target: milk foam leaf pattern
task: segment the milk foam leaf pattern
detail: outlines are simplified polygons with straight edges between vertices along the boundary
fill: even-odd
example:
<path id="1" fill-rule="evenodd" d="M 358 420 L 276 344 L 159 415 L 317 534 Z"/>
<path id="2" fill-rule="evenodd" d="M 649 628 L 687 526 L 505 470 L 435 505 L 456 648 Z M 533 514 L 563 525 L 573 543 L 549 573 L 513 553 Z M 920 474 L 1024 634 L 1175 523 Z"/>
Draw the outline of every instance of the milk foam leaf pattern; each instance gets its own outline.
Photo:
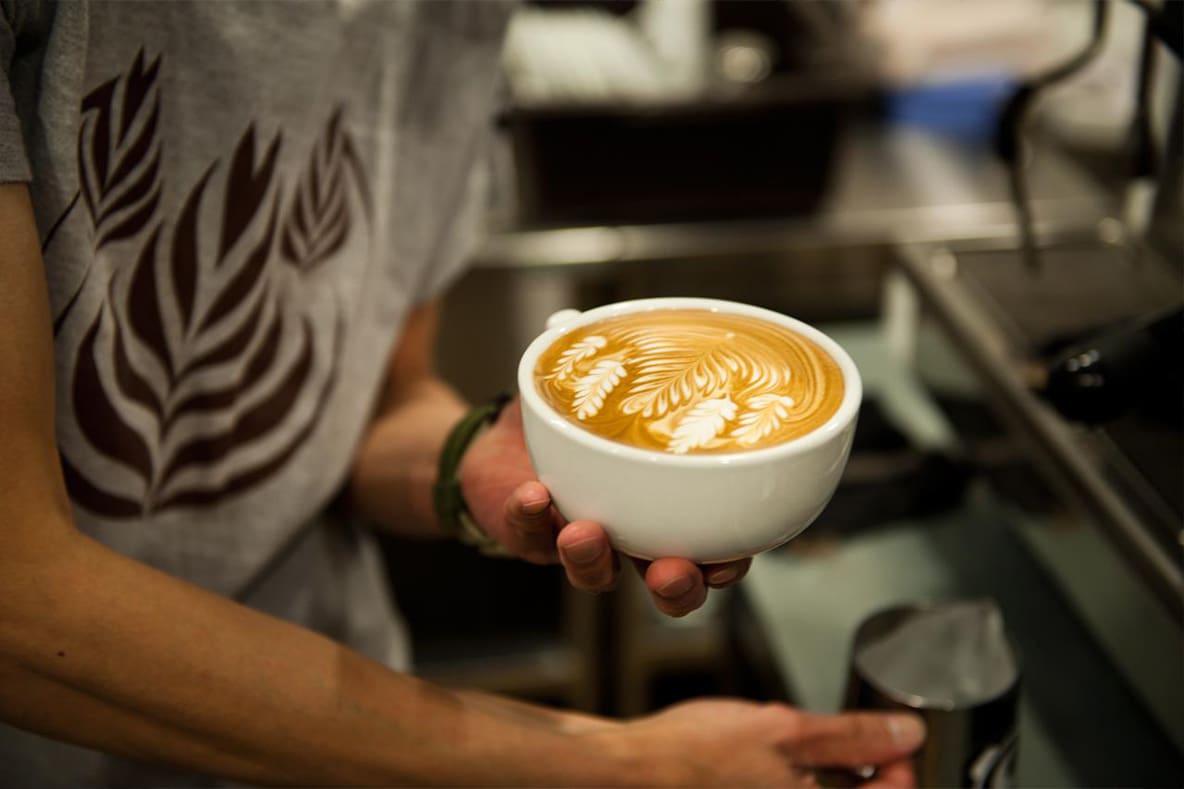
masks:
<path id="1" fill-rule="evenodd" d="M 607 340 L 603 336 L 591 335 L 572 344 L 572 346 L 561 354 L 552 373 L 548 375 L 547 379 L 559 382 L 564 381 L 572 375 L 578 363 L 593 356 L 607 344 Z"/>
<path id="2" fill-rule="evenodd" d="M 678 343 L 664 337 L 645 338 L 637 342 L 634 357 L 634 374 L 629 383 L 628 394 L 621 402 L 621 411 L 626 414 L 640 413 L 645 417 L 662 417 L 681 405 L 692 401 L 698 393 L 724 390 L 732 374 L 742 372 L 747 373 L 749 362 L 726 345 L 726 337 L 708 337 L 701 343 Z"/>
<path id="3" fill-rule="evenodd" d="M 575 384 L 575 396 L 573 403 L 576 409 L 577 419 L 586 419 L 596 415 L 604 407 L 605 399 L 621 381 L 626 374 L 626 367 L 617 359 L 602 359 L 595 364 L 589 372 L 578 379 Z"/>
<path id="4" fill-rule="evenodd" d="M 800 436 L 823 424 L 841 403 L 844 389 L 839 367 L 815 342 L 775 322 L 705 310 L 660 309 L 610 317 L 562 334 L 539 357 L 534 368 L 538 392 L 562 414 L 595 434 L 618 442 L 656 451 L 719 453 L 756 449 Z M 605 360 L 616 360 L 624 367 L 609 386 L 600 386 Z"/>
<path id="5" fill-rule="evenodd" d="M 285 261 L 302 270 L 310 270 L 319 266 L 339 251 L 345 242 L 351 227 L 349 204 L 351 184 L 361 192 L 350 158 L 355 156 L 352 145 L 342 127 L 342 111 L 339 107 L 332 116 L 323 135 L 314 147 L 284 218 L 280 242 L 281 255 Z M 362 196 L 363 205 L 368 201 Z"/>
<path id="6" fill-rule="evenodd" d="M 727 423 L 736 418 L 737 406 L 727 395 L 720 397 L 701 400 L 685 412 L 679 420 L 670 440 L 669 449 L 676 454 L 684 454 L 688 451 L 706 446 L 715 439 L 725 430 Z"/>
<path id="7" fill-rule="evenodd" d="M 790 417 L 790 411 L 795 401 L 790 397 L 773 393 L 767 393 L 752 397 L 746 401 L 744 411 L 740 414 L 737 427 L 729 434 L 743 444 L 753 444 L 770 435 Z"/>
<path id="8" fill-rule="evenodd" d="M 78 149 L 78 171 L 82 195 L 92 218 L 97 249 L 115 241 L 131 237 L 143 230 L 155 215 L 161 192 L 160 168 L 161 152 L 158 137 L 160 101 L 156 85 L 160 66 L 160 57 L 145 66 L 143 50 L 139 51 L 128 73 L 94 88 L 83 100 Z"/>

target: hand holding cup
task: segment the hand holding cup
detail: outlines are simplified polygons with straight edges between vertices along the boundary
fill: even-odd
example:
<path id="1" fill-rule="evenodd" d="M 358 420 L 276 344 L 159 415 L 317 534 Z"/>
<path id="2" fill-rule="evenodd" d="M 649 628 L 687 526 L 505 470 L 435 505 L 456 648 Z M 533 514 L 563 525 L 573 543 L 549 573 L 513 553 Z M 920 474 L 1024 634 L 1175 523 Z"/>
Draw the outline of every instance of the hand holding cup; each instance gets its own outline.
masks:
<path id="1" fill-rule="evenodd" d="M 804 530 L 824 508 L 838 484 L 849 453 L 862 393 L 860 377 L 850 357 L 833 340 L 804 323 L 768 310 L 721 300 L 664 298 L 617 303 L 582 313 L 560 312 L 523 355 L 518 372 L 526 444 L 534 467 L 560 513 L 569 520 L 601 523 L 617 551 L 645 560 L 679 557 L 703 564 L 740 560 L 782 544 Z"/>

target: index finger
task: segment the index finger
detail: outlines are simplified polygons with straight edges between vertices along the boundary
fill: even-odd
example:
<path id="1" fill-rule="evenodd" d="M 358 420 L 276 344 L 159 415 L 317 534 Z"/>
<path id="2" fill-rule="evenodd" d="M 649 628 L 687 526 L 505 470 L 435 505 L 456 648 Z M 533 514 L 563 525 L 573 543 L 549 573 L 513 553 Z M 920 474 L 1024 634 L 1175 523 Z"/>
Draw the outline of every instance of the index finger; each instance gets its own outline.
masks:
<path id="1" fill-rule="evenodd" d="M 923 743 L 925 735 L 924 724 L 918 716 L 907 713 L 858 712 L 835 715 L 816 715 L 803 713 L 790 745 L 795 763 L 802 766 L 823 767 L 850 767 L 855 768 L 898 761 L 908 756 Z"/>

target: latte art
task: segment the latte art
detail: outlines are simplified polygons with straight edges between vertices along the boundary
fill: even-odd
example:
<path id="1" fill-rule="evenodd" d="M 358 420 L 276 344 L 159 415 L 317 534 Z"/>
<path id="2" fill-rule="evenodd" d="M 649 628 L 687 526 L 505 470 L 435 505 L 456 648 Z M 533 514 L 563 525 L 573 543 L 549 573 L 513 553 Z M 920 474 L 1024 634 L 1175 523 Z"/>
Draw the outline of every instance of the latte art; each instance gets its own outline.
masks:
<path id="1" fill-rule="evenodd" d="M 805 435 L 821 426 L 838 410 L 844 391 L 842 374 L 836 362 L 812 340 L 776 324 L 750 317 L 694 309 L 653 311 L 610 318 L 567 333 L 540 355 L 534 371 L 537 390 L 555 410 L 580 426 L 600 436 L 629 445 L 679 454 L 740 452 L 771 446 Z"/>

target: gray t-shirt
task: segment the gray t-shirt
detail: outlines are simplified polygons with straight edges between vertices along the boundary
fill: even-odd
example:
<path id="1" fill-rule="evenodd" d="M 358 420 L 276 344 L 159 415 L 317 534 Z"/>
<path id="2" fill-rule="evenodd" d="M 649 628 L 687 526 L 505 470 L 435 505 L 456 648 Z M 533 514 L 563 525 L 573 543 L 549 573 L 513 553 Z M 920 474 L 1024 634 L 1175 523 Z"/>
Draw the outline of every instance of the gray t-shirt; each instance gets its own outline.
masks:
<path id="1" fill-rule="evenodd" d="M 375 401 L 390 350 L 410 309 L 436 296 L 459 271 L 477 224 L 479 163 L 493 110 L 499 50 L 510 7 L 494 2 L 72 2 L 0 0 L 0 182 L 28 181 L 38 222 L 54 319 L 58 440 L 78 527 L 114 548 L 189 581 L 330 635 L 394 667 L 406 667 L 406 650 L 371 537 L 325 513 L 342 484 Z M 177 783 L 175 774 L 154 772 L 0 726 L 0 785 Z"/>

